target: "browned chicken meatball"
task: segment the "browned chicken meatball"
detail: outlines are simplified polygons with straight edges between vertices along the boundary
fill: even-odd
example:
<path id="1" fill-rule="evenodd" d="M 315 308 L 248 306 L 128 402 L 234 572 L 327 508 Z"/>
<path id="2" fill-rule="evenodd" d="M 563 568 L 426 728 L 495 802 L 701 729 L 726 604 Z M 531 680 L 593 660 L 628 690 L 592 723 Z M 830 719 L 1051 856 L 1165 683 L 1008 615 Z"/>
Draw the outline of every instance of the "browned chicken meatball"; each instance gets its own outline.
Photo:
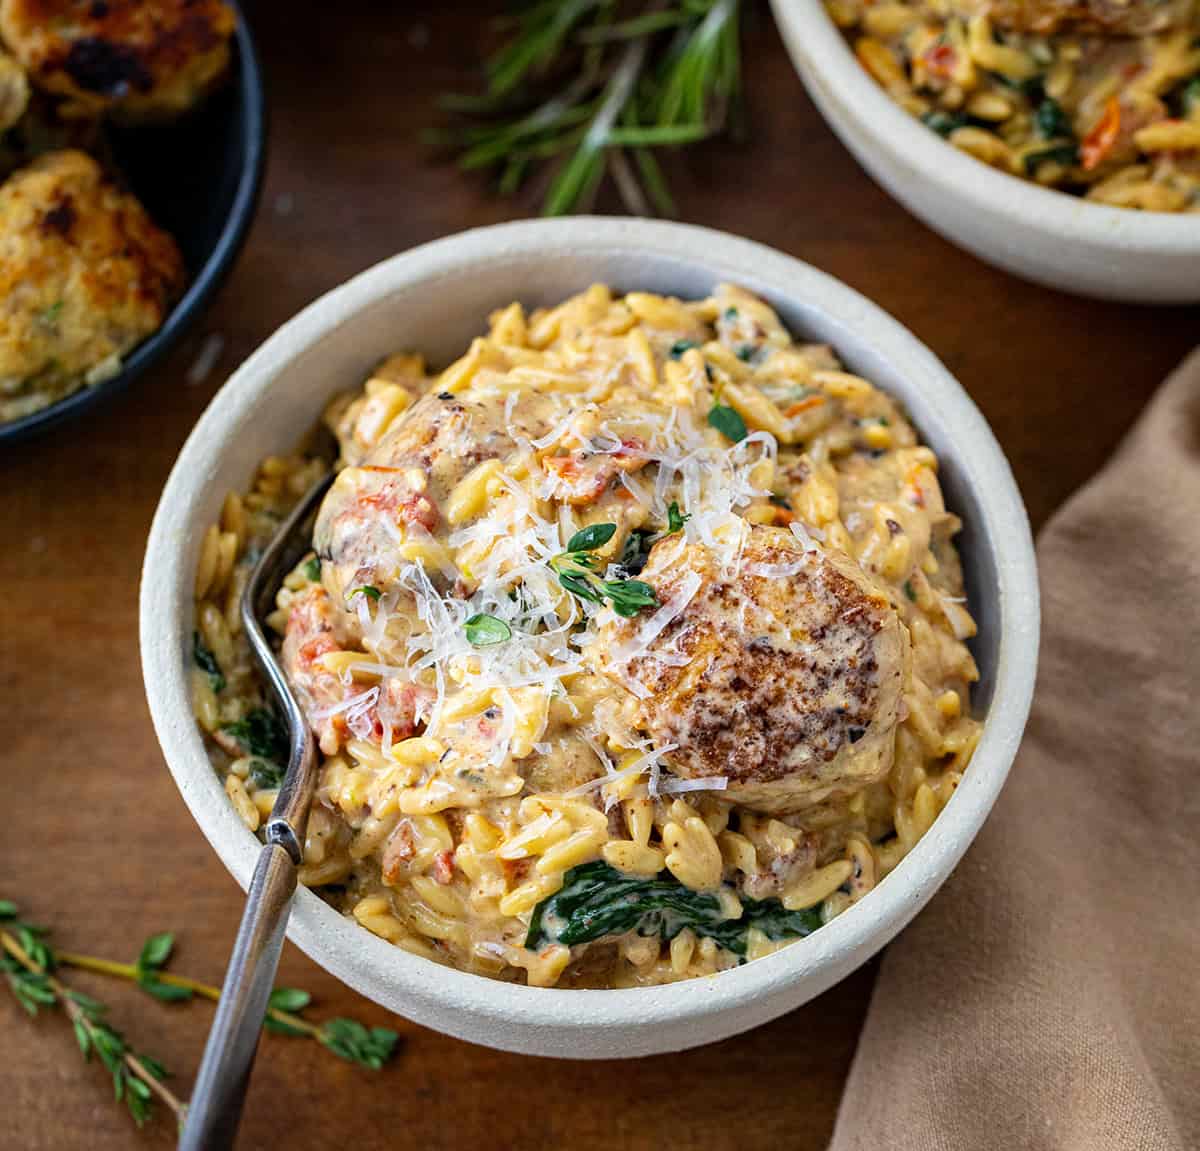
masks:
<path id="1" fill-rule="evenodd" d="M 195 104 L 226 71 L 236 19 L 233 10 L 221 0 L 0 0 L 0 34 L 39 88 L 68 98 L 82 110 L 93 113 L 114 109 L 136 116 L 162 116 L 180 113 Z"/>
<path id="2" fill-rule="evenodd" d="M 156 228 L 138 201 L 107 182 L 96 162 L 82 152 L 68 151 L 49 154 L 11 176 L 0 188 L 0 420 L 17 418 L 117 369 L 119 358 L 161 325 L 184 280 L 182 257 L 170 236 Z"/>
<path id="3" fill-rule="evenodd" d="M 1019 32 L 1052 33 L 1064 27 L 1123 36 L 1141 36 L 1183 25 L 1195 12 L 1195 0 L 959 0 L 967 12 L 987 11 L 997 26 Z"/>
<path id="4" fill-rule="evenodd" d="M 314 533 L 314 544 L 323 561 L 323 580 L 333 599 L 349 617 L 343 623 L 356 635 L 354 592 L 366 586 L 385 592 L 396 583 L 401 568 L 414 557 L 405 557 L 401 541 L 424 541 L 439 528 L 444 500 L 457 482 L 479 462 L 512 451 L 513 443 L 505 429 L 503 397 L 476 398 L 431 394 L 421 398 L 358 465 L 344 468 L 321 507 Z M 435 564 L 426 562 L 429 577 L 436 581 L 441 578 Z"/>
<path id="5" fill-rule="evenodd" d="M 908 660 L 908 636 L 893 607 L 856 566 L 839 553 L 801 544 L 789 531 L 754 526 L 737 560 L 677 537 L 657 543 L 640 578 L 655 587 L 659 603 L 681 609 L 647 644 L 646 620 L 614 620 L 603 627 L 595 652 L 601 670 L 633 693 L 636 726 L 651 735 L 658 746 L 675 745 L 668 758 L 674 773 L 690 778 L 726 777 L 728 798 L 764 811 L 800 810 L 834 795 L 853 792 L 882 778 L 890 768 Z"/>
<path id="6" fill-rule="evenodd" d="M 390 742 L 406 738 L 414 732 L 418 707 L 430 694 L 424 689 L 404 679 L 387 677 L 375 690 L 364 689 L 326 670 L 321 657 L 342 649 L 336 629 L 336 613 L 326 590 L 315 584 L 298 593 L 290 605 L 281 655 L 287 678 L 307 715 L 324 753 L 333 754 L 345 739 L 354 736 L 380 741 L 386 735 Z"/>

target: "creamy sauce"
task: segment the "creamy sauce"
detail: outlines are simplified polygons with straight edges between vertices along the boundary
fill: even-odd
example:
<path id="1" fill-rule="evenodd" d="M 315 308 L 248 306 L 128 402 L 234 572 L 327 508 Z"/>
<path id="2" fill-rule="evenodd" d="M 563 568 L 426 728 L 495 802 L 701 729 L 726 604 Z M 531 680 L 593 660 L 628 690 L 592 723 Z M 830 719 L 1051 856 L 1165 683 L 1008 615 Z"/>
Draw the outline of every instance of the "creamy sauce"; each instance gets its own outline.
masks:
<path id="1" fill-rule="evenodd" d="M 942 504 L 935 459 L 891 398 L 840 367 L 829 348 L 795 342 L 765 302 L 729 285 L 695 303 L 595 287 L 552 310 L 504 309 L 460 361 L 432 376 L 415 356 L 395 356 L 329 411 L 344 465 L 317 519 L 313 554 L 286 581 L 276 615 L 285 667 L 319 739 L 324 761 L 302 877 L 373 932 L 417 953 L 481 974 L 566 986 L 646 985 L 713 972 L 785 945 L 858 900 L 910 849 L 951 795 L 979 736 L 968 707 L 975 666 L 964 642 L 973 632 L 952 540 L 960 522 Z M 202 689 L 198 714 L 234 759 L 227 788 L 240 810 L 266 807 L 271 794 L 244 764 L 249 750 L 224 718 L 244 716 L 259 698 L 235 637 L 215 720 Z"/>

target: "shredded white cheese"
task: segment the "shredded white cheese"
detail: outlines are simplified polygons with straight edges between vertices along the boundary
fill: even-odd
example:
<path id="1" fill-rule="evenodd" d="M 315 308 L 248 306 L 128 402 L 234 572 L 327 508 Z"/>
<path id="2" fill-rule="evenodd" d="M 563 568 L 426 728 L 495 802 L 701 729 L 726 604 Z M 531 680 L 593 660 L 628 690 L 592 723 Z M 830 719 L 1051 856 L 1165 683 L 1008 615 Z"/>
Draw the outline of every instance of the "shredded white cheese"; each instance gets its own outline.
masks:
<path id="1" fill-rule="evenodd" d="M 660 794 L 675 794 L 705 790 L 725 790 L 728 785 L 728 777 L 721 777 L 691 779 L 673 778 L 659 783 L 658 790 Z"/>

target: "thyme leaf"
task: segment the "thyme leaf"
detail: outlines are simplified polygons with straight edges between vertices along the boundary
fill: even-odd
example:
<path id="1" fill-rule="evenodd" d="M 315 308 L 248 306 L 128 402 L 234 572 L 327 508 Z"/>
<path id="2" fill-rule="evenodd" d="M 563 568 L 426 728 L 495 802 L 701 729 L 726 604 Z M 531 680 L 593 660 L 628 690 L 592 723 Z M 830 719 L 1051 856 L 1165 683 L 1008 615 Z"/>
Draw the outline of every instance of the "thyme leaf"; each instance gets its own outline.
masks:
<path id="1" fill-rule="evenodd" d="M 512 635 L 512 629 L 508 623 L 492 615 L 479 613 L 472 616 L 465 621 L 464 630 L 468 642 L 475 646 L 490 646 L 502 643 L 510 639 Z"/>
<path id="2" fill-rule="evenodd" d="M 714 403 L 708 414 L 707 419 L 708 424 L 717 430 L 728 439 L 736 443 L 746 438 L 748 431 L 742 416 L 732 407 L 718 403 Z"/>

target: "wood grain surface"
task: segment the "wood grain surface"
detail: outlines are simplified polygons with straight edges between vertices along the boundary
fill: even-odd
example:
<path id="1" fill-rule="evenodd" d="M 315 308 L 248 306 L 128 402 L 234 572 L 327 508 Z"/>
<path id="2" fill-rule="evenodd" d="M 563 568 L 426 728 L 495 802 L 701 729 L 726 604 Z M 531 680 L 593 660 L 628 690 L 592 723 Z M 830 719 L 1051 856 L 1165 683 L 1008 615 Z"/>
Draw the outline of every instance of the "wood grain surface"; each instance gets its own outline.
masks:
<path id="1" fill-rule="evenodd" d="M 317 295 L 379 259 L 452 231 L 536 212 L 536 199 L 500 203 L 485 184 L 427 155 L 421 133 L 435 122 L 433 94 L 469 83 L 491 4 L 352 5 L 332 19 L 327 4 L 261 4 L 253 14 L 270 88 L 271 142 L 264 197 L 248 243 L 224 291 L 170 360 L 110 405 L 0 460 L 0 719 L 3 768 L 0 892 L 52 929 L 62 948 L 132 959 L 146 934 L 170 928 L 179 934 L 176 970 L 219 983 L 242 904 L 241 894 L 192 822 L 161 760 L 144 701 L 137 647 L 136 599 L 143 545 L 160 490 L 184 437 L 224 377 L 279 324 Z M 1073 299 L 1024 284 L 951 247 L 910 217 L 867 178 L 820 120 L 792 70 L 764 6 L 752 4 L 745 53 L 751 132 L 747 143 L 701 146 L 667 164 L 685 219 L 743 234 L 811 262 L 870 296 L 932 346 L 976 399 L 1004 445 L 1037 525 L 1103 462 L 1157 385 L 1198 336 L 1197 310 L 1137 308 Z M 312 991 L 316 1015 L 348 1014 L 401 1030 L 403 1050 L 380 1074 L 346 1065 L 310 1042 L 268 1036 L 260 1047 L 240 1148 L 674 1148 L 821 1148 L 826 1142 L 874 978 L 870 965 L 813 1003 L 755 1032 L 705 1049 L 630 1063 L 556 1062 L 496 1054 L 394 1019 L 350 993 L 288 945 L 280 981 Z M 169 1146 L 172 1127 L 161 1117 L 139 1133 L 113 1101 L 102 1069 L 82 1064 L 68 1026 L 51 1015 L 29 1020 L 0 987 L 0 1148 L 63 1150 Z M 165 1007 L 125 986 L 70 973 L 71 982 L 112 1002 L 113 1022 L 174 1069 L 179 1092 L 189 1090 L 212 1011 L 202 1002 Z M 219 365 L 199 386 L 186 375 L 208 333 L 225 339 Z"/>

